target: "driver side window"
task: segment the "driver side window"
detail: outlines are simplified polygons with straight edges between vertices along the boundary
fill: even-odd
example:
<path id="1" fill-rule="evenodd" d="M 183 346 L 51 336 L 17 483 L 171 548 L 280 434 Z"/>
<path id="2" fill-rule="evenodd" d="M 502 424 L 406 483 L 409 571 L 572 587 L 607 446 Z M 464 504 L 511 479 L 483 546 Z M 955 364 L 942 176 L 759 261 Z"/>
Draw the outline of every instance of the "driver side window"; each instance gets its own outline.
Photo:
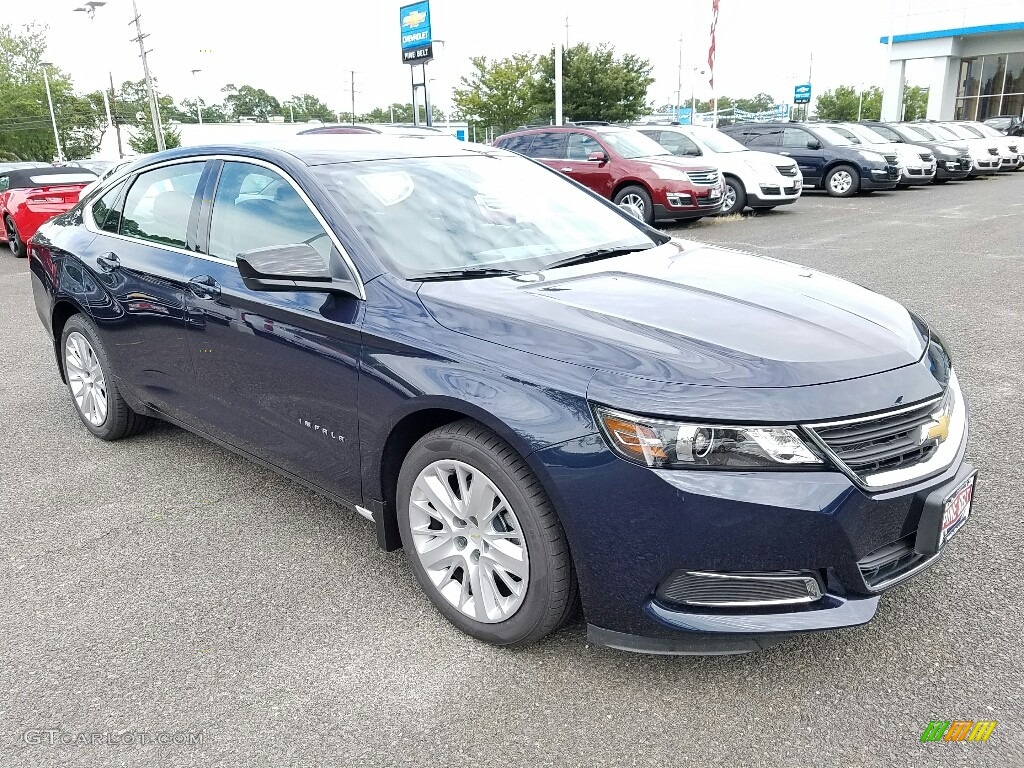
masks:
<path id="1" fill-rule="evenodd" d="M 287 180 L 273 170 L 253 164 L 238 162 L 225 162 L 218 183 L 212 211 L 209 246 L 209 255 L 234 262 L 238 254 L 260 248 L 306 243 L 316 250 L 326 265 L 330 260 L 332 241 L 309 207 Z"/>

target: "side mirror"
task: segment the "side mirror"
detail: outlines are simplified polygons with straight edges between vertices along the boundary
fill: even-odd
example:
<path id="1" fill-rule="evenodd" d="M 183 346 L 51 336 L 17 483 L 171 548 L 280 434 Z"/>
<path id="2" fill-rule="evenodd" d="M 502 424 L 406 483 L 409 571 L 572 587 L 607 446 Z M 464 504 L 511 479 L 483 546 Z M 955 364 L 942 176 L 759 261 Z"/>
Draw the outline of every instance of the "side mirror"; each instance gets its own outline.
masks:
<path id="1" fill-rule="evenodd" d="M 697 147 L 689 147 L 684 151 L 683 156 L 701 156 L 702 154 L 701 150 Z"/>
<path id="2" fill-rule="evenodd" d="M 807 148 L 814 150 L 821 149 L 822 145 L 820 141 L 812 138 L 807 141 Z"/>
<path id="3" fill-rule="evenodd" d="M 313 247 L 306 243 L 298 243 L 250 250 L 237 254 L 236 261 L 240 274 L 246 287 L 254 291 L 282 292 L 307 291 L 356 295 L 355 287 L 351 281 L 333 277 L 323 258 Z"/>
<path id="4" fill-rule="evenodd" d="M 588 159 L 589 162 L 607 162 L 608 158 L 607 154 L 603 151 L 594 151 L 589 154 Z"/>

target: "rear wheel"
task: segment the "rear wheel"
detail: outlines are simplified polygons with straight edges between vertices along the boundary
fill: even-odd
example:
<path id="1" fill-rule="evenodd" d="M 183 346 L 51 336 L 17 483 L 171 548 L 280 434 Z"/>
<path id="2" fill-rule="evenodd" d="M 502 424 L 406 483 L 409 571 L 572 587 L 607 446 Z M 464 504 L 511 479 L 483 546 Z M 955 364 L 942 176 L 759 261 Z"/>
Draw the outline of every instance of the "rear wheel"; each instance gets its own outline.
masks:
<path id="1" fill-rule="evenodd" d="M 824 187 L 829 195 L 835 197 L 849 197 L 857 193 L 860 187 L 860 178 L 858 172 L 850 165 L 838 165 L 829 171 L 824 180 Z"/>
<path id="2" fill-rule="evenodd" d="M 84 425 L 95 436 L 108 441 L 116 440 L 136 434 L 151 424 L 151 419 L 132 410 L 118 391 L 108 356 L 92 322 L 79 314 L 72 316 L 65 325 L 61 339 L 61 351 L 67 385 L 77 412 Z"/>
<path id="3" fill-rule="evenodd" d="M 725 187 L 723 193 L 723 205 L 720 215 L 728 215 L 742 212 L 746 206 L 746 193 L 743 185 L 738 179 L 728 176 L 724 177 Z"/>
<path id="4" fill-rule="evenodd" d="M 636 185 L 632 185 L 624 188 L 615 195 L 613 202 L 634 217 L 648 224 L 652 224 L 654 220 L 654 207 L 650 196 L 644 188 Z"/>
<path id="5" fill-rule="evenodd" d="M 21 238 L 13 219 L 9 215 L 5 217 L 5 228 L 9 246 L 14 255 L 19 258 L 24 258 L 27 254 L 25 243 Z"/>
<path id="6" fill-rule="evenodd" d="M 471 636 L 500 646 L 522 646 L 536 641 L 560 627 L 571 615 L 577 603 L 577 585 L 564 532 L 548 497 L 532 471 L 510 445 L 474 421 L 464 420 L 435 429 L 415 444 L 404 461 L 398 481 L 398 521 L 404 549 L 418 583 L 440 612 L 454 625 Z"/>

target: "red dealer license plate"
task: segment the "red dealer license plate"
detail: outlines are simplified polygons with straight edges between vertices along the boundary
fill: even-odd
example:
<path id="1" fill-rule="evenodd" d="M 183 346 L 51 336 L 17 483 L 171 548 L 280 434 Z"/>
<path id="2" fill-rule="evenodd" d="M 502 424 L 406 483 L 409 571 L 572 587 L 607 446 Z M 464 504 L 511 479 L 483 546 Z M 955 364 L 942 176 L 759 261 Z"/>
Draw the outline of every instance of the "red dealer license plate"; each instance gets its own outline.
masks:
<path id="1" fill-rule="evenodd" d="M 956 533 L 966 522 L 970 514 L 973 498 L 973 493 L 977 474 L 969 477 L 962 483 L 945 499 L 940 546 Z"/>

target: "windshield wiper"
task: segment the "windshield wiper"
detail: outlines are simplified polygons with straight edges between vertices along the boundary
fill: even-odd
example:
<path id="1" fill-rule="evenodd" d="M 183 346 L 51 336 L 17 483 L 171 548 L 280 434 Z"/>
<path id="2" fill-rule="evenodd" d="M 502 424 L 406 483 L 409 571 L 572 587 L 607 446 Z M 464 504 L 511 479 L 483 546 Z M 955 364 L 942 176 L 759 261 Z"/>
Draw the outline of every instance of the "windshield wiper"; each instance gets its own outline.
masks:
<path id="1" fill-rule="evenodd" d="M 655 246 L 640 246 L 642 247 L 620 248 L 602 248 L 588 251 L 558 260 L 550 264 L 546 265 L 545 269 L 556 268 L 589 261 L 623 255 L 646 250 L 653 248 Z"/>
<path id="2" fill-rule="evenodd" d="M 409 277 L 408 280 L 424 282 L 453 280 L 470 279 L 500 276 L 514 276 L 523 274 L 523 272 L 501 268 L 464 268 L 431 272 Z"/>

